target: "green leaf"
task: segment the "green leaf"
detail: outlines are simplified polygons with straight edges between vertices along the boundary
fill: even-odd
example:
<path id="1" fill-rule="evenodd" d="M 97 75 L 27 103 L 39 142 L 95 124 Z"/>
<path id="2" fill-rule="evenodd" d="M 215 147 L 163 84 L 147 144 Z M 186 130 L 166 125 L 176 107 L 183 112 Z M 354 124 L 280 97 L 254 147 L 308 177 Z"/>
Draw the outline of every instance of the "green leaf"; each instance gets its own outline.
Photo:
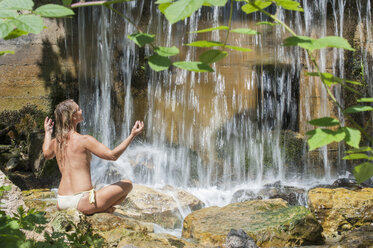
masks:
<path id="1" fill-rule="evenodd" d="M 19 15 L 15 20 L 15 24 L 18 29 L 24 31 L 31 33 L 35 33 L 36 34 L 40 33 L 43 29 L 44 28 L 43 21 L 41 17 L 36 15 Z"/>
<path id="2" fill-rule="evenodd" d="M 322 118 L 316 119 L 309 121 L 310 124 L 316 126 L 326 126 L 324 127 L 331 126 L 335 126 L 340 124 L 339 121 L 333 118 L 329 117 L 324 117 Z"/>
<path id="3" fill-rule="evenodd" d="M 211 41 L 207 41 L 203 40 L 205 41 L 196 41 L 185 45 L 188 45 L 186 46 L 201 47 L 208 47 L 223 46 L 223 43 L 219 42 Z"/>
<path id="4" fill-rule="evenodd" d="M 231 32 L 243 34 L 249 35 L 253 35 L 260 34 L 255 30 L 244 28 L 238 28 L 240 29 L 235 29 L 231 30 Z"/>
<path id="5" fill-rule="evenodd" d="M 313 43 L 315 40 L 309 37 L 303 36 L 293 36 L 286 38 L 283 45 L 286 46 L 298 46 L 308 50 L 313 51 L 314 47 Z"/>
<path id="6" fill-rule="evenodd" d="M 370 157 L 366 154 L 362 153 L 352 153 L 354 154 L 350 154 L 342 158 L 345 160 L 352 160 L 363 159 L 367 159 Z"/>
<path id="7" fill-rule="evenodd" d="M 345 130 L 346 136 L 345 140 L 347 144 L 355 148 L 359 148 L 359 146 L 361 138 L 361 132 L 359 130 L 352 128 L 346 127 L 342 128 Z"/>
<path id="8" fill-rule="evenodd" d="M 256 25 L 265 25 L 274 26 L 278 25 L 278 23 L 265 21 L 261 21 L 263 22 L 257 22 Z"/>
<path id="9" fill-rule="evenodd" d="M 272 4 L 272 2 L 270 1 L 255 0 L 255 2 L 253 3 L 249 3 L 245 5 L 242 6 L 242 10 L 247 14 L 249 14 L 257 11 L 261 9 L 265 9 L 266 8 Z"/>
<path id="10" fill-rule="evenodd" d="M 341 48 L 346 50 L 355 51 L 348 42 L 347 40 L 341 37 L 335 36 L 329 36 L 321 38 L 317 40 L 316 39 L 316 43 L 319 48 L 318 49 L 329 47 L 336 48 Z"/>
<path id="11" fill-rule="evenodd" d="M 328 129 L 324 129 L 318 128 L 317 129 L 310 131 L 306 133 L 307 135 L 311 136 L 308 140 L 310 151 L 314 150 L 318 148 L 329 144 L 333 142 L 338 142 L 344 139 L 346 135 L 343 129 L 338 129 L 337 131 L 333 131 Z"/>
<path id="12" fill-rule="evenodd" d="M 349 154 L 354 153 L 367 152 L 371 152 L 372 150 L 372 148 L 367 146 L 365 147 L 361 147 L 357 149 L 352 149 L 345 152 Z"/>
<path id="13" fill-rule="evenodd" d="M 289 0 L 276 0 L 275 3 L 285 9 L 290 10 L 303 12 L 303 9 L 300 7 L 300 3 L 295 1 Z"/>
<path id="14" fill-rule="evenodd" d="M 309 72 L 311 73 L 307 73 L 307 75 L 312 76 L 318 76 L 321 74 L 321 77 L 324 81 L 326 85 L 330 87 L 331 85 L 338 84 L 344 84 L 344 82 L 348 82 L 352 84 L 358 85 L 362 85 L 361 83 L 353 81 L 347 80 L 345 80 L 341 78 L 335 76 L 329 73 L 321 73 L 320 74 L 317 72 Z"/>
<path id="15" fill-rule="evenodd" d="M 70 6 L 72 4 L 72 0 L 62 0 L 64 6 Z"/>
<path id="16" fill-rule="evenodd" d="M 165 14 L 165 10 L 173 3 L 171 2 L 169 3 L 163 3 L 158 5 L 158 8 L 162 14 Z"/>
<path id="17" fill-rule="evenodd" d="M 355 167 L 353 173 L 356 179 L 359 184 L 369 179 L 373 176 L 373 164 L 368 162 L 365 162 Z"/>
<path id="18" fill-rule="evenodd" d="M 143 47 L 145 44 L 152 43 L 154 40 L 155 35 L 144 33 L 135 33 L 130 35 L 129 34 L 128 38 L 135 42 L 139 47 Z"/>
<path id="19" fill-rule="evenodd" d="M 171 47 L 156 47 L 155 50 L 156 53 L 161 56 L 173 56 L 179 54 L 179 49 L 177 47 L 173 46 Z"/>
<path id="20" fill-rule="evenodd" d="M 11 17 L 11 18 L 16 16 L 17 15 L 17 11 L 16 10 L 6 9 L 0 9 L 0 18 L 7 18 Z"/>
<path id="21" fill-rule="evenodd" d="M 0 1 L 0 9 L 5 9 L 22 10 L 32 10 L 32 8 L 34 5 L 33 1 L 31 0 L 4 0 Z"/>
<path id="22" fill-rule="evenodd" d="M 227 45 L 224 47 L 230 48 L 230 49 L 244 52 L 248 52 L 252 51 L 252 49 L 239 47 L 235 46 Z"/>
<path id="23" fill-rule="evenodd" d="M 161 56 L 157 54 L 155 54 L 148 58 L 148 63 L 150 67 L 154 70 L 158 72 L 161 71 L 168 69 L 171 64 L 171 60 L 167 57 Z"/>
<path id="24" fill-rule="evenodd" d="M 171 3 L 174 1 L 172 0 L 158 0 L 154 3 L 157 4 Z"/>
<path id="25" fill-rule="evenodd" d="M 207 51 L 206 51 L 199 56 L 199 60 L 205 64 L 210 64 L 220 60 L 227 56 L 229 54 L 225 51 L 217 50 L 209 50 Z"/>
<path id="26" fill-rule="evenodd" d="M 373 102 L 373 98 L 361 98 L 356 101 L 358 102 Z"/>
<path id="27" fill-rule="evenodd" d="M 11 22 L 2 22 L 4 23 L 0 23 L 0 38 L 4 38 L 5 37 L 10 33 L 11 33 L 14 28 L 14 24 Z"/>
<path id="28" fill-rule="evenodd" d="M 333 36 L 324 37 L 316 40 L 312 38 L 304 36 L 293 36 L 286 38 L 284 41 L 284 46 L 299 46 L 312 52 L 312 51 L 328 47 L 341 48 L 348 50 L 354 51 L 354 50 L 348 42 L 347 40 L 341 37 Z"/>
<path id="29" fill-rule="evenodd" d="M 219 26 L 217 27 L 209 28 L 201 30 L 199 30 L 191 32 L 189 33 L 201 33 L 210 32 L 216 30 L 227 30 L 230 28 L 226 26 Z"/>
<path id="30" fill-rule="evenodd" d="M 349 113 L 354 113 L 368 111 L 373 111 L 373 107 L 369 106 L 364 106 L 354 105 L 356 106 L 352 106 L 348 108 L 343 111 L 344 114 Z"/>
<path id="31" fill-rule="evenodd" d="M 204 4 L 208 4 L 210 6 L 217 6 L 221 7 L 226 5 L 225 4 L 227 3 L 227 0 L 205 0 L 204 3 Z"/>
<path id="32" fill-rule="evenodd" d="M 4 40 L 14 39 L 15 38 L 19 37 L 23 35 L 27 35 L 29 33 L 18 29 L 15 29 L 5 37 L 4 36 Z"/>
<path id="33" fill-rule="evenodd" d="M 198 72 L 212 72 L 214 71 L 210 66 L 205 64 L 201 62 L 196 62 L 194 61 L 190 62 L 184 61 L 180 61 L 178 62 L 174 62 L 173 65 L 179 68 L 191 71 Z"/>
<path id="34" fill-rule="evenodd" d="M 43 17 L 52 17 L 54 18 L 59 17 L 63 17 L 71 15 L 74 15 L 74 12 L 70 9 L 61 5 L 51 4 L 45 4 L 47 5 L 43 5 L 36 9 L 35 12 Z"/>
<path id="35" fill-rule="evenodd" d="M 165 9 L 165 16 L 170 23 L 173 24 L 190 16 L 202 6 L 205 0 L 178 0 L 170 5 L 169 7 Z"/>

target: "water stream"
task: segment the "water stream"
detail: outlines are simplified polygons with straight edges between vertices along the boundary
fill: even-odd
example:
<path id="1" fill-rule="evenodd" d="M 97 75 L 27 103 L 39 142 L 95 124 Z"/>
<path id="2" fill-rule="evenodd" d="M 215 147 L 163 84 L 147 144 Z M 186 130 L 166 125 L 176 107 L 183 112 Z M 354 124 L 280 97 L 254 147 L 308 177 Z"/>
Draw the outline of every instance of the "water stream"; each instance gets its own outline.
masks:
<path id="1" fill-rule="evenodd" d="M 228 44 L 252 48 L 252 52 L 246 53 L 230 51 L 228 57 L 214 65 L 214 73 L 194 73 L 174 68 L 160 73 L 149 71 L 147 86 L 142 88 L 143 96 L 136 85 L 131 85 L 133 74 L 139 62 L 139 49 L 125 37 L 136 30 L 129 22 L 123 22 L 112 12 L 102 8 L 87 8 L 79 10 L 79 52 L 80 62 L 79 81 L 80 89 L 79 102 L 82 107 L 85 120 L 81 128 L 83 133 L 89 133 L 111 148 L 128 135 L 135 119 L 143 119 L 146 126 L 145 135 L 138 138 L 116 162 L 104 161 L 95 157 L 92 162 L 92 178 L 97 185 L 111 183 L 121 178 L 128 178 L 137 183 L 158 187 L 168 184 L 185 189 L 203 200 L 207 206 L 228 204 L 234 191 L 241 188 L 260 189 L 264 184 L 280 180 L 284 184 L 307 188 L 316 184 L 333 182 L 336 178 L 348 175 L 345 162 L 341 158 L 344 146 L 323 148 L 318 152 L 306 154 L 304 133 L 312 127 L 306 122 L 314 118 L 332 115 L 342 118 L 340 111 L 333 112 L 326 93 L 319 80 L 305 75 L 306 68 L 311 68 L 311 63 L 305 52 L 297 48 L 284 47 L 281 40 L 288 35 L 282 26 L 271 27 L 254 25 L 256 21 L 269 20 L 260 14 L 242 15 L 239 10 L 241 3 L 234 3 L 233 28 L 250 28 L 259 30 L 262 35 L 250 36 L 231 34 Z M 350 13 L 346 6 L 346 0 L 323 0 L 317 1 L 301 0 L 305 13 L 296 13 L 273 8 L 269 9 L 298 33 L 318 38 L 328 35 L 345 36 L 346 16 L 356 19 L 349 22 L 357 24 L 357 41 L 361 56 L 360 64 L 371 96 L 373 92 L 373 68 L 371 64 L 373 47 L 372 36 L 371 1 L 357 0 L 355 6 L 359 15 Z M 147 32 L 156 34 L 155 44 L 165 46 L 178 46 L 182 52 L 172 60 L 197 60 L 202 50 L 182 45 L 200 39 L 220 40 L 225 38 L 225 32 L 214 31 L 210 34 L 195 34 L 189 32 L 204 28 L 227 24 L 229 8 L 203 8 L 187 19 L 171 26 L 160 14 L 154 2 L 141 0 L 127 3 L 119 9 L 138 24 L 145 8 L 148 15 Z M 340 77 L 345 75 L 345 59 L 342 49 L 321 50 L 318 60 L 321 71 L 329 71 Z M 343 103 L 342 90 L 335 86 L 334 91 L 338 99 Z M 286 150 L 291 146 L 297 148 L 291 155 Z M 153 52 L 147 48 L 144 55 L 149 55 Z M 138 108 L 143 110 L 143 116 L 137 113 Z M 122 106 L 112 105 L 119 102 Z"/>

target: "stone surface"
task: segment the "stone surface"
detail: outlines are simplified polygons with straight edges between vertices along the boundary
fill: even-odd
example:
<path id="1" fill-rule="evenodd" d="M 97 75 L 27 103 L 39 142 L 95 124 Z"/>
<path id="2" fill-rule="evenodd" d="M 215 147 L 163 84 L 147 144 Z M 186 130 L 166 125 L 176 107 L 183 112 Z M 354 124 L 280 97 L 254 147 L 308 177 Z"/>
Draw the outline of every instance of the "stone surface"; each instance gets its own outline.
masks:
<path id="1" fill-rule="evenodd" d="M 10 185 L 12 186 L 10 190 L 8 191 L 4 191 L 2 197 L 0 197 L 0 209 L 6 212 L 6 214 L 13 216 L 13 213 L 17 212 L 17 210 L 19 206 L 23 206 L 25 210 L 26 209 L 27 209 L 22 197 L 21 190 L 8 179 L 5 174 L 1 171 L 0 172 L 0 186 L 5 186 Z"/>
<path id="2" fill-rule="evenodd" d="M 269 200 L 256 200 L 230 204 L 224 207 L 209 207 L 194 212 L 187 216 L 184 221 L 182 236 L 185 238 L 192 238 L 204 245 L 216 246 L 224 244 L 228 232 L 232 229 L 243 229 L 248 235 L 254 239 L 259 247 L 280 247 L 321 243 L 323 241 L 321 236 L 322 228 L 309 210 L 301 206 L 288 207 L 287 202 L 281 199 L 273 199 Z"/>
<path id="3" fill-rule="evenodd" d="M 124 202 L 116 212 L 121 215 L 148 222 L 156 223 L 166 228 L 181 228 L 182 222 L 182 213 L 199 209 L 203 207 L 203 203 L 196 197 L 184 191 L 168 186 L 162 189 L 157 190 L 141 185 L 134 185 L 133 189 Z"/>
<path id="4" fill-rule="evenodd" d="M 335 245 L 331 246 L 331 248 L 372 248 L 373 246 L 373 225 L 368 225 L 370 226 L 363 226 L 356 229 L 348 232 L 342 236 L 341 240 Z"/>
<path id="5" fill-rule="evenodd" d="M 340 239 L 343 233 L 356 228 L 360 226 L 373 224 L 373 188 L 365 188 L 358 190 L 354 190 L 354 191 L 343 188 L 330 189 L 326 188 L 317 188 L 309 190 L 308 194 L 308 203 L 309 207 L 321 224 L 324 230 L 323 235 L 328 242 L 334 242 Z"/>
<path id="6" fill-rule="evenodd" d="M 52 191 L 49 189 L 31 189 L 33 190 L 28 190 L 22 191 L 22 195 L 25 203 L 27 207 L 36 209 L 38 211 L 44 212 L 46 213 L 46 217 L 48 218 L 54 213 L 57 211 L 56 203 L 57 203 L 56 197 L 56 193 Z"/>
<path id="7" fill-rule="evenodd" d="M 171 235 L 154 233 L 153 224 L 149 223 L 144 223 L 130 218 L 126 218 L 112 214 L 103 213 L 95 214 L 91 216 L 86 216 L 75 210 L 69 209 L 54 213 L 51 218 L 51 222 L 53 230 L 59 232 L 67 232 L 74 231 L 75 227 L 82 228 L 90 228 L 97 234 L 104 238 L 108 247 L 163 247 L 167 248 L 176 247 L 201 247 Z"/>
<path id="8" fill-rule="evenodd" d="M 225 243 L 226 248 L 258 248 L 258 247 L 253 239 L 246 234 L 242 229 L 237 230 L 233 229 L 231 229 L 231 230 L 228 234 L 226 241 L 226 245 Z"/>

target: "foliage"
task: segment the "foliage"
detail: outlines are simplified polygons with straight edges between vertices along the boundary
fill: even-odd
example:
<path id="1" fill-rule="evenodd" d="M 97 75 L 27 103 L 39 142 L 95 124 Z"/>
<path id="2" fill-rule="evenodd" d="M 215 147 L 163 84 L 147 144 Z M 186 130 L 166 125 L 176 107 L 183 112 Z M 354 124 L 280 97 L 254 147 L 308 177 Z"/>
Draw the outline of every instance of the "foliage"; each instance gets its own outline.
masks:
<path id="1" fill-rule="evenodd" d="M 43 5 L 34 10 L 33 7 L 35 3 L 31 0 L 0 0 L 0 39 L 5 39 L 5 40 L 17 38 L 17 37 L 31 33 L 37 34 L 41 32 L 44 28 L 43 17 L 53 18 L 64 17 L 74 15 L 74 12 L 70 9 L 61 5 L 51 4 Z M 5 54 L 14 53 L 13 51 L 0 51 L 0 56 Z"/>
<path id="2" fill-rule="evenodd" d="M 43 130 L 44 118 L 48 114 L 38 109 L 36 105 L 27 105 L 19 110 L 7 110 L 0 112 L 0 122 L 1 126 L 17 126 L 19 131 L 26 130 L 33 131 L 33 128 Z"/>
<path id="3" fill-rule="evenodd" d="M 19 247 L 26 248 L 41 247 L 45 248 L 54 247 L 75 247 L 79 248 L 88 247 L 102 247 L 104 243 L 104 239 L 97 234 L 93 234 L 91 228 L 85 229 L 81 229 L 69 220 L 67 220 L 71 225 L 75 227 L 75 231 L 70 233 L 66 232 L 54 232 L 50 234 L 45 230 L 47 221 L 43 213 L 32 209 L 25 211 L 21 204 L 14 216 L 7 215 L 4 211 L 0 211 L 0 247 L 7 248 Z M 27 238 L 24 232 L 25 230 L 34 232 L 40 234 L 44 234 L 44 241 L 37 241 L 31 238 Z M 0 186 L 0 200 L 4 192 L 11 189 L 11 186 Z"/>

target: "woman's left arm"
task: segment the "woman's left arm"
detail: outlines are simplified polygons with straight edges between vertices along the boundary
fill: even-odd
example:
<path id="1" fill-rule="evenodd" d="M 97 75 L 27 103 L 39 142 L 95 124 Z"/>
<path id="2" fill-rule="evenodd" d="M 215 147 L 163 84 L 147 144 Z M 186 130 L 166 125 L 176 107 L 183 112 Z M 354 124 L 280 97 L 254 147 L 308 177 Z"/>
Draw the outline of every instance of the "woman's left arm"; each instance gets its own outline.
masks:
<path id="1" fill-rule="evenodd" d="M 54 157 L 55 156 L 54 147 L 55 139 L 52 139 L 53 127 L 54 123 L 51 118 L 50 120 L 48 117 L 46 117 L 44 123 L 44 127 L 45 133 L 44 142 L 42 148 L 44 157 L 48 159 L 50 159 Z"/>

